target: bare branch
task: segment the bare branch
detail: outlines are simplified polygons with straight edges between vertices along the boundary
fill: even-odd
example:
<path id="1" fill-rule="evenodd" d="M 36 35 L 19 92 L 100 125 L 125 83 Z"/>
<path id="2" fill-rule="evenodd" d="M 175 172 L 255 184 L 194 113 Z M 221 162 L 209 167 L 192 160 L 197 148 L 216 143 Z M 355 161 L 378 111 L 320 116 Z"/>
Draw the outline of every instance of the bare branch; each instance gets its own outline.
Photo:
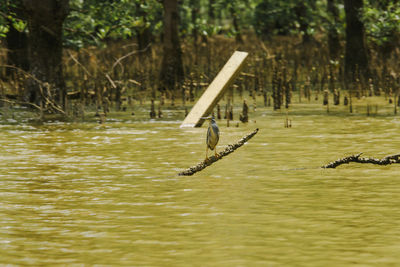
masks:
<path id="1" fill-rule="evenodd" d="M 385 157 L 381 159 L 369 158 L 362 158 L 360 157 L 362 153 L 358 153 L 360 154 L 353 155 L 339 159 L 324 166 L 321 167 L 324 168 L 335 168 L 343 164 L 347 164 L 351 162 L 362 163 L 369 163 L 379 165 L 387 165 L 391 164 L 400 163 L 400 154 L 390 155 Z"/>
<path id="2" fill-rule="evenodd" d="M 74 57 L 70 51 L 67 51 L 69 55 L 73 60 L 74 62 L 80 66 L 81 66 L 81 67 L 85 72 L 88 76 L 93 77 L 93 75 L 85 68 L 86 67 L 82 65 L 84 64 L 82 64 Z"/>
<path id="3" fill-rule="evenodd" d="M 43 87 L 45 87 L 47 91 L 47 95 L 50 95 L 49 87 L 50 85 L 46 82 L 44 82 L 38 79 L 33 75 L 27 72 L 22 69 L 12 65 L 1 65 L 0 67 L 4 67 L 11 68 L 15 69 L 21 72 L 38 83 L 41 95 L 46 102 L 47 103 L 55 110 L 59 112 L 64 115 L 66 115 L 66 113 L 55 103 L 47 97 L 46 96 L 43 91 Z M 33 103 L 17 101 L 6 101 L 8 100 L 3 98 L 2 101 L 10 103 L 16 103 L 20 104 L 29 105 L 40 110 L 42 110 L 42 108 L 37 105 Z"/>
<path id="4" fill-rule="evenodd" d="M 29 105 L 39 110 L 41 110 L 41 107 L 33 103 L 26 102 L 20 101 L 10 100 L 6 98 L 0 98 L 0 101 L 12 104 L 14 104 Z"/>
<path id="5" fill-rule="evenodd" d="M 177 175 L 184 176 L 190 176 L 198 172 L 211 165 L 215 162 L 221 159 L 225 156 L 233 152 L 238 148 L 240 147 L 253 137 L 257 133 L 259 129 L 257 128 L 251 133 L 241 139 L 236 143 L 232 145 L 228 145 L 225 149 L 225 150 L 220 153 L 218 157 L 213 156 L 208 159 L 203 161 L 196 165 L 187 169 L 187 170 L 181 172 Z"/>
<path id="6" fill-rule="evenodd" d="M 147 45 L 144 49 L 140 50 L 136 50 L 132 51 L 125 55 L 117 59 L 113 65 L 110 71 L 111 72 L 115 67 L 117 65 L 124 59 L 130 56 L 138 53 L 145 52 L 151 45 L 151 43 Z"/>
<path id="7" fill-rule="evenodd" d="M 115 83 L 111 78 L 109 75 L 110 74 L 105 74 L 106 78 L 108 79 L 114 89 L 115 88 L 117 87 Z"/>

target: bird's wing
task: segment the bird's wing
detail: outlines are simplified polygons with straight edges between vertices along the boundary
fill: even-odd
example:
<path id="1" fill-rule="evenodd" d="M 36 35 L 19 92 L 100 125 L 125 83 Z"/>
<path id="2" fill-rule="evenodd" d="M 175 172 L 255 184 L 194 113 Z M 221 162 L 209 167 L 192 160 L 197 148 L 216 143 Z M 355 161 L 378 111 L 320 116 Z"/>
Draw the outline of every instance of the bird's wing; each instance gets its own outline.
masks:
<path id="1" fill-rule="evenodd" d="M 211 137 L 211 135 L 210 126 L 207 131 L 207 133 L 206 144 L 209 145 L 209 141 Z"/>
<path id="2" fill-rule="evenodd" d="M 216 136 L 216 143 L 218 143 L 219 139 L 219 129 L 217 125 L 212 125 L 213 130 Z"/>

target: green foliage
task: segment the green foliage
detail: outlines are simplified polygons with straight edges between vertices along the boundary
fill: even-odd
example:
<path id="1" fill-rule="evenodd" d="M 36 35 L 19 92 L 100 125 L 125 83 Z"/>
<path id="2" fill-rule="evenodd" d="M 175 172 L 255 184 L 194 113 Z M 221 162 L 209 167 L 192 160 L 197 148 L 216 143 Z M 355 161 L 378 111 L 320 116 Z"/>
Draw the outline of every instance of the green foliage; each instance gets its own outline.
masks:
<path id="1" fill-rule="evenodd" d="M 300 33 L 301 34 L 313 35 L 318 28 L 321 22 L 321 18 L 326 17 L 326 5 L 325 1 L 321 1 L 305 0 L 307 1 L 297 0 L 280 1 L 270 0 L 262 0 L 255 8 L 253 24 L 256 32 L 262 36 L 269 36 L 278 34 L 283 35 Z"/>
<path id="2" fill-rule="evenodd" d="M 9 1 L 0 3 L 0 38 L 2 38 L 6 37 L 6 34 L 9 30 L 9 24 L 7 20 L 8 14 L 8 2 Z"/>
<path id="3" fill-rule="evenodd" d="M 179 0 L 180 32 L 182 36 L 187 36 L 196 31 L 198 35 L 209 36 L 222 33 L 228 36 L 234 36 L 238 33 L 232 22 L 235 17 L 240 29 L 253 28 L 260 36 L 265 37 L 279 34 L 284 35 L 292 34 L 313 35 L 317 32 L 324 32 L 333 27 L 342 35 L 345 27 L 343 5 L 341 1 L 335 1 L 339 10 L 339 20 L 333 20 L 326 7 L 327 0 L 289 0 L 285 1 L 271 0 Z M 67 47 L 78 48 L 90 45 L 100 46 L 105 45 L 108 40 L 126 39 L 131 38 L 147 30 L 153 35 L 158 35 L 162 32 L 163 14 L 163 8 L 160 0 L 70 0 L 70 12 L 64 24 L 64 43 Z M 366 0 L 362 15 L 369 40 L 379 46 L 384 46 L 397 40 L 400 30 L 400 2 L 392 0 L 380 1 Z M 11 26 L 20 32 L 27 31 L 27 24 L 23 17 L 18 16 L 18 8 L 21 4 L 21 0 L 2 0 L 0 4 L 0 38 L 4 38 Z"/>
<path id="4" fill-rule="evenodd" d="M 254 14 L 254 10 L 259 0 L 245 0 L 241 1 L 237 0 L 184 0 L 180 2 L 180 31 L 183 36 L 192 33 L 195 29 L 200 35 L 209 36 L 217 34 L 224 34 L 230 37 L 237 35 L 232 23 L 233 17 L 235 15 L 241 29 L 251 28 Z M 196 16 L 194 21 L 192 15 Z M 210 12 L 210 8 L 212 8 L 213 12 Z M 212 13 L 213 17 L 209 14 Z"/>
<path id="5" fill-rule="evenodd" d="M 379 46 L 384 46 L 396 40 L 400 31 L 400 3 L 396 1 L 387 1 L 386 5 L 378 5 L 374 4 L 374 2 L 366 4 L 363 11 L 363 21 L 364 21 L 369 39 L 371 41 Z"/>
<path id="6" fill-rule="evenodd" d="M 9 29 L 8 28 L 8 27 L 1 22 L 0 23 L 0 38 L 6 37 L 6 35 Z"/>
<path id="7" fill-rule="evenodd" d="M 224 33 L 228 36 L 234 36 L 239 33 L 234 27 L 232 21 L 235 17 L 240 29 L 253 28 L 262 36 L 277 34 L 284 34 L 299 33 L 311 35 L 317 30 L 324 9 L 325 1 L 302 0 L 275 1 L 275 0 L 181 0 L 179 4 L 180 10 L 180 31 L 183 36 L 190 34 L 194 31 L 201 35 L 210 36 L 219 33 Z M 68 47 L 79 48 L 89 45 L 101 46 L 105 44 L 107 40 L 131 38 L 147 29 L 154 35 L 161 34 L 163 10 L 160 0 L 70 0 L 70 12 L 64 24 L 64 44 Z M 26 22 L 15 17 L 8 7 L 15 2 L 8 0 L 0 5 L 0 10 L 13 19 L 12 24 L 19 31 L 26 30 Z M 2 15 L 0 21 L 0 36 L 4 36 L 9 26 Z"/>
<path id="8" fill-rule="evenodd" d="M 291 2 L 280 1 L 264 0 L 258 4 L 255 11 L 254 20 L 254 27 L 257 33 L 262 36 L 269 36 L 275 34 L 288 34 L 291 28 L 294 28 L 294 24 L 293 24 L 295 16 L 293 10 L 293 6 Z"/>
<path id="9" fill-rule="evenodd" d="M 4 38 L 9 30 L 11 26 L 17 30 L 17 31 L 22 32 L 26 30 L 27 28 L 27 24 L 19 15 L 21 14 L 17 14 L 17 11 L 21 2 L 18 0 L 13 1 L 9 0 L 5 0 L 0 3 L 0 38 Z"/>
<path id="10" fill-rule="evenodd" d="M 156 34 L 160 32 L 161 11 L 162 7 L 158 1 L 154 0 L 141 1 L 141 0 L 130 1 L 126 0 L 117 1 L 97 0 L 70 0 L 71 11 L 64 24 L 65 31 L 64 38 L 65 44 L 70 47 L 80 48 L 87 45 L 103 45 L 107 40 L 114 39 L 123 39 L 130 38 L 138 32 L 142 32 L 145 28 L 150 28 L 152 32 Z"/>

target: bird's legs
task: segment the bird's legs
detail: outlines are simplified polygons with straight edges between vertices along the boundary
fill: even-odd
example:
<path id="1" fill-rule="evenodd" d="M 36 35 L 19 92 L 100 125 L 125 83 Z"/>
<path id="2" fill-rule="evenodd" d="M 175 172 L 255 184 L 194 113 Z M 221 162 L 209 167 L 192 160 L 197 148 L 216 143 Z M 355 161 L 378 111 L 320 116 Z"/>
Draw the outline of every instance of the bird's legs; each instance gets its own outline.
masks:
<path id="1" fill-rule="evenodd" d="M 209 161 L 208 154 L 208 145 L 206 148 L 206 156 L 205 161 Z M 218 158 L 219 156 L 219 155 L 216 150 L 216 146 L 214 149 L 215 153 L 215 158 Z"/>

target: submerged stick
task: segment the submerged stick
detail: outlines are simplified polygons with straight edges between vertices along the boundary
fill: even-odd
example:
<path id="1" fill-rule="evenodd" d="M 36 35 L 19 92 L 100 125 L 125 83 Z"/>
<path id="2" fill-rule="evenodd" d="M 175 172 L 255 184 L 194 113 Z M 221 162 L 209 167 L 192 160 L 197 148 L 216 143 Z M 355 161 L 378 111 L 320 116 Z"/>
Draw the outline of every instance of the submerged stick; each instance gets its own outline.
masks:
<path id="1" fill-rule="evenodd" d="M 347 164 L 351 162 L 362 163 L 369 163 L 379 165 L 387 165 L 391 164 L 400 163 L 400 154 L 392 155 L 387 156 L 381 159 L 369 158 L 364 158 L 360 157 L 362 153 L 360 153 L 356 155 L 353 155 L 339 159 L 324 166 L 321 167 L 324 168 L 335 168 L 343 164 Z"/>
<path id="2" fill-rule="evenodd" d="M 207 167 L 211 165 L 215 162 L 221 159 L 225 156 L 233 152 L 244 144 L 249 140 L 257 133 L 259 129 L 257 128 L 251 133 L 241 139 L 236 143 L 232 145 L 228 145 L 225 149 L 225 150 L 220 153 L 218 157 L 212 156 L 202 162 L 179 173 L 178 175 L 183 176 L 190 176 L 197 172 L 202 170 Z"/>

